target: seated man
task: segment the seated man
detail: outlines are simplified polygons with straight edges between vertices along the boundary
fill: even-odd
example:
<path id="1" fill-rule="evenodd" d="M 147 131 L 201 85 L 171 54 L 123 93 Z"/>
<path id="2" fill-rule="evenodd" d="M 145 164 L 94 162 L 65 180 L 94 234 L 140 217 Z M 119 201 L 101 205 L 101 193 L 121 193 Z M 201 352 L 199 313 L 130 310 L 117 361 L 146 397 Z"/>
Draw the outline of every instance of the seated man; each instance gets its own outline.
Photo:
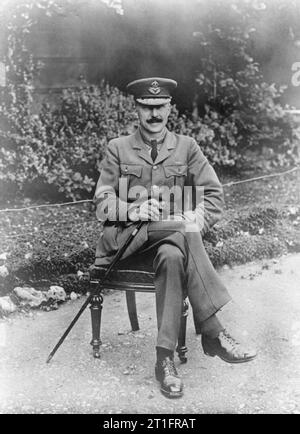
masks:
<path id="1" fill-rule="evenodd" d="M 125 253 L 123 259 L 133 254 L 151 253 L 153 262 L 158 330 L 156 350 L 157 356 L 155 372 L 163 393 L 170 398 L 183 396 L 183 384 L 176 370 L 173 359 L 179 333 L 183 294 L 188 295 L 195 319 L 201 330 L 203 351 L 209 356 L 218 356 L 228 363 L 238 363 L 250 361 L 256 356 L 255 352 L 246 348 L 229 334 L 221 323 L 216 314 L 231 298 L 220 280 L 209 259 L 202 243 L 202 235 L 220 219 L 223 205 L 222 187 L 215 173 L 193 138 L 170 132 L 166 127 L 170 110 L 171 92 L 178 85 L 174 80 L 159 78 L 148 78 L 130 82 L 126 88 L 134 95 L 139 122 L 139 128 L 134 134 L 114 139 L 109 143 L 95 194 L 96 212 L 97 218 L 105 223 L 96 251 L 96 266 L 109 264 L 138 221 L 145 220 L 144 224 Z"/>

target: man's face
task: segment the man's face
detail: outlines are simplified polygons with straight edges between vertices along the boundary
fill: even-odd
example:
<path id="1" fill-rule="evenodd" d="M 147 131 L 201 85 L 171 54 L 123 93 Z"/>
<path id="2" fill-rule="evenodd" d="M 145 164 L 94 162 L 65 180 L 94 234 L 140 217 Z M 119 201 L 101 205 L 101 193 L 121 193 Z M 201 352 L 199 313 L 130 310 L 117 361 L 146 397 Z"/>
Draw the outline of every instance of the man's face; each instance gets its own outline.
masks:
<path id="1" fill-rule="evenodd" d="M 156 134 L 162 132 L 167 123 L 170 112 L 170 103 L 165 104 L 161 105 L 145 105 L 137 103 L 136 107 L 141 127 L 150 134 Z"/>

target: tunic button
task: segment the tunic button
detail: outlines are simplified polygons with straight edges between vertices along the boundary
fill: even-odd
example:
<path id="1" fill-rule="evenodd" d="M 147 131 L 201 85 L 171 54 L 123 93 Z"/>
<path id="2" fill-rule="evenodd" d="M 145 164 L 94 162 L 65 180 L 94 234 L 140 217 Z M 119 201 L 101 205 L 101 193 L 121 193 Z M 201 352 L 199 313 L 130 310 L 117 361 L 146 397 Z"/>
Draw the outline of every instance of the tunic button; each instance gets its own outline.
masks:
<path id="1" fill-rule="evenodd" d="M 154 165 L 153 168 L 155 171 L 157 169 L 157 165 Z"/>

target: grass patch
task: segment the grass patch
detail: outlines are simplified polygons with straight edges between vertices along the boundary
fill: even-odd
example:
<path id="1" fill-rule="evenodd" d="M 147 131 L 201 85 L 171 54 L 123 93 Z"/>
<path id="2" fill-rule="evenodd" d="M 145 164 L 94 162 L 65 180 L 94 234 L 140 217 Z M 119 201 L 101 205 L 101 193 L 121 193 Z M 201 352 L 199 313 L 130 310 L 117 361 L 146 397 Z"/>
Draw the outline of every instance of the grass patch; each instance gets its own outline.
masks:
<path id="1" fill-rule="evenodd" d="M 0 213 L 1 239 L 1 254 L 6 253 L 8 258 L 0 260 L 0 265 L 5 265 L 9 272 L 8 276 L 0 279 L 0 295 L 5 295 L 14 287 L 27 283 L 37 288 L 43 286 L 43 281 L 63 286 L 67 292 L 74 290 L 86 290 L 87 282 L 85 277 L 78 279 L 77 271 L 86 272 L 94 260 L 95 245 L 100 231 L 100 225 L 95 219 L 95 211 L 92 203 L 60 207 L 35 209 L 11 213 Z M 223 219 L 205 236 L 204 242 L 208 253 L 215 266 L 239 264 L 257 259 L 270 258 L 289 252 L 300 251 L 300 207 L 299 192 L 300 178 L 299 171 L 281 178 L 273 178 L 271 182 L 257 181 L 225 189 L 226 207 Z"/>

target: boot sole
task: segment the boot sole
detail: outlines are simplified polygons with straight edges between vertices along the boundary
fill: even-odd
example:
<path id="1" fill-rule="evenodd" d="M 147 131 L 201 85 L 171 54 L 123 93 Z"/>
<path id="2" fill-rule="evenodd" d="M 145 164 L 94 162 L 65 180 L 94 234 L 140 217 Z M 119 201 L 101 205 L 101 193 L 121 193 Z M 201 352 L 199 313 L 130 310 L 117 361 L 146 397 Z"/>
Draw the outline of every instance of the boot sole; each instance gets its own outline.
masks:
<path id="1" fill-rule="evenodd" d="M 218 354 L 214 353 L 210 353 L 206 351 L 204 351 L 204 353 L 206 356 L 213 357 L 218 357 L 222 360 L 228 363 L 233 364 L 237 364 L 249 362 L 256 358 L 256 355 L 247 358 L 235 360 L 229 359 L 227 359 Z"/>

